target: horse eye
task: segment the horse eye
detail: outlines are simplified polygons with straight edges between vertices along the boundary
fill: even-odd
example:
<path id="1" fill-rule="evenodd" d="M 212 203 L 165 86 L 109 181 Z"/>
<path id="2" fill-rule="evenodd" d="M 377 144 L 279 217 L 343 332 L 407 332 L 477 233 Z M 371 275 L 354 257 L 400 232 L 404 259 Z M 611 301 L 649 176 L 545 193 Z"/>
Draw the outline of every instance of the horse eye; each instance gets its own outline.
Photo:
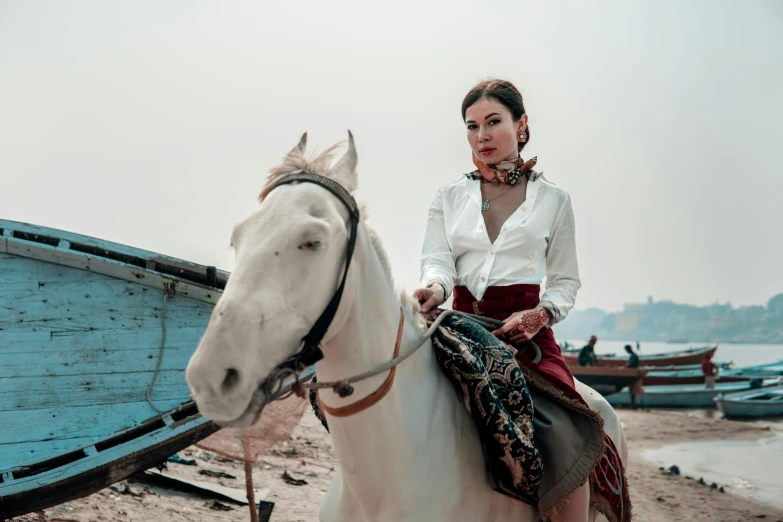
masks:
<path id="1" fill-rule="evenodd" d="M 318 240 L 308 240 L 299 245 L 300 250 L 304 249 L 313 251 L 317 250 L 322 247 L 322 242 Z"/>

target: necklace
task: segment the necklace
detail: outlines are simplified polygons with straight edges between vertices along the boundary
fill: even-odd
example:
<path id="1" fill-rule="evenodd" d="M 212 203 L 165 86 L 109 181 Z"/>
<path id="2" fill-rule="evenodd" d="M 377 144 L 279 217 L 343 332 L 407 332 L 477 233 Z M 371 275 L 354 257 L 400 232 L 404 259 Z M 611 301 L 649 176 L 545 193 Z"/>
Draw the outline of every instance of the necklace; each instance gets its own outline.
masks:
<path id="1" fill-rule="evenodd" d="M 489 210 L 490 208 L 490 202 L 500 198 L 501 197 L 509 193 L 513 189 L 513 187 L 502 194 L 491 199 L 489 199 L 483 200 L 481 207 L 481 210 L 485 212 Z M 483 186 L 484 182 L 482 179 L 481 184 L 481 191 L 483 197 Z"/>

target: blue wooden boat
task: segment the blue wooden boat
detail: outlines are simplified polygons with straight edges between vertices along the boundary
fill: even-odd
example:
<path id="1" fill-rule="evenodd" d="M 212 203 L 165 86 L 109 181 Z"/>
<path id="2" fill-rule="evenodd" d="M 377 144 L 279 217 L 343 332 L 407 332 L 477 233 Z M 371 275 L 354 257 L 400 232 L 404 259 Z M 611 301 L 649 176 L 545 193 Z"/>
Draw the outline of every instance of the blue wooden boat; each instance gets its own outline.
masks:
<path id="1" fill-rule="evenodd" d="M 771 388 L 747 391 L 725 395 L 721 394 L 714 398 L 715 403 L 719 410 L 728 418 L 747 419 L 783 416 L 783 385 Z"/>
<path id="2" fill-rule="evenodd" d="M 772 378 L 783 375 L 783 362 L 772 363 L 738 368 L 721 369 L 717 378 L 717 382 L 722 383 L 748 381 L 755 378 Z M 702 369 L 699 365 L 697 368 L 678 369 L 662 371 L 657 368 L 652 369 L 643 380 L 643 385 L 701 384 L 705 381 Z"/>
<path id="3" fill-rule="evenodd" d="M 0 519 L 32 512 L 92 493 L 162 461 L 170 455 L 217 431 L 217 426 L 199 415 L 184 377 L 185 366 L 198 343 L 229 274 L 224 272 L 149 252 L 75 234 L 0 219 L 0 429 Z"/>
<path id="4" fill-rule="evenodd" d="M 671 408 L 711 408 L 716 407 L 712 399 L 721 393 L 733 393 L 750 390 L 751 382 L 717 383 L 714 388 L 709 389 L 702 385 L 672 385 L 650 386 L 645 387 L 645 392 L 637 397 L 636 403 L 638 407 L 654 408 L 658 407 Z M 627 387 L 619 392 L 606 396 L 607 401 L 613 406 L 630 406 L 630 395 Z M 761 387 L 765 388 L 777 386 L 781 381 L 777 379 L 762 379 Z"/>

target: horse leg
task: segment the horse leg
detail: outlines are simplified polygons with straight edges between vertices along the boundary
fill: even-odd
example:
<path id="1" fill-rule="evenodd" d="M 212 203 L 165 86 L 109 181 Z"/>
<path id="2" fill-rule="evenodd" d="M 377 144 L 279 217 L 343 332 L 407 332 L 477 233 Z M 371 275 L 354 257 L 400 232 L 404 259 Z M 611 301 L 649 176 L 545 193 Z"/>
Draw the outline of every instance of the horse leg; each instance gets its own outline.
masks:
<path id="1" fill-rule="evenodd" d="M 331 522 L 356 521 L 363 520 L 358 504 L 351 493 L 345 488 L 342 476 L 341 470 L 338 468 L 334 475 L 327 491 L 322 500 L 320 508 L 319 517 L 319 522 Z"/>

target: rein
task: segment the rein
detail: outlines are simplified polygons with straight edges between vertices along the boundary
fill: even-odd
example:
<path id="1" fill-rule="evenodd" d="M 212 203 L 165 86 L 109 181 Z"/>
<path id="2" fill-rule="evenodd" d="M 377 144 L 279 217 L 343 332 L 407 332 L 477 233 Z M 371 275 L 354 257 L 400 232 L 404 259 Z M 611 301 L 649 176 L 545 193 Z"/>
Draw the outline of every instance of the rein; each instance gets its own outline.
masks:
<path id="1" fill-rule="evenodd" d="M 393 358 L 363 373 L 339 381 L 325 382 L 315 382 L 313 371 L 309 368 L 324 357 L 321 343 L 334 318 L 340 303 L 357 240 L 357 229 L 361 214 L 358 205 L 349 192 L 332 179 L 316 174 L 301 172 L 283 176 L 270 185 L 267 194 L 281 185 L 301 183 L 313 183 L 331 192 L 348 209 L 351 221 L 350 236 L 346 253 L 346 262 L 341 282 L 330 301 L 309 332 L 302 340 L 302 348 L 293 356 L 279 364 L 254 393 L 253 402 L 259 401 L 263 405 L 275 400 L 282 400 L 294 393 L 300 396 L 305 396 L 305 388 L 316 390 L 330 388 L 342 398 L 348 397 L 355 392 L 351 384 L 362 381 L 389 370 L 387 378 L 378 390 L 355 403 L 339 408 L 323 408 L 330 414 L 343 417 L 355 414 L 380 401 L 390 390 L 394 381 L 396 366 L 409 357 L 425 344 L 446 317 L 453 314 L 471 319 L 488 329 L 493 330 L 503 325 L 503 321 L 446 309 L 434 320 L 425 333 L 400 355 L 400 348 L 404 323 L 404 316 L 401 308 L 397 339 Z M 541 358 L 540 348 L 531 341 L 527 345 L 537 353 L 533 362 L 537 364 Z"/>
<path id="2" fill-rule="evenodd" d="M 321 382 L 307 382 L 314 378 L 314 371 L 306 371 L 303 376 L 295 375 L 296 380 L 281 385 L 276 392 L 275 396 L 268 400 L 282 400 L 294 393 L 303 397 L 306 389 L 316 390 L 329 388 L 342 397 L 350 396 L 353 392 L 351 384 L 362 381 L 394 368 L 421 348 L 437 329 L 446 317 L 454 315 L 470 319 L 490 331 L 497 329 L 503 325 L 503 321 L 453 310 L 443 310 L 422 335 L 415 341 L 401 354 L 388 361 L 380 364 L 365 372 L 339 381 Z M 526 348 L 533 350 L 535 354 L 532 362 L 537 365 L 542 357 L 540 349 L 532 340 L 526 343 Z M 350 393 L 344 393 L 347 388 Z"/>

